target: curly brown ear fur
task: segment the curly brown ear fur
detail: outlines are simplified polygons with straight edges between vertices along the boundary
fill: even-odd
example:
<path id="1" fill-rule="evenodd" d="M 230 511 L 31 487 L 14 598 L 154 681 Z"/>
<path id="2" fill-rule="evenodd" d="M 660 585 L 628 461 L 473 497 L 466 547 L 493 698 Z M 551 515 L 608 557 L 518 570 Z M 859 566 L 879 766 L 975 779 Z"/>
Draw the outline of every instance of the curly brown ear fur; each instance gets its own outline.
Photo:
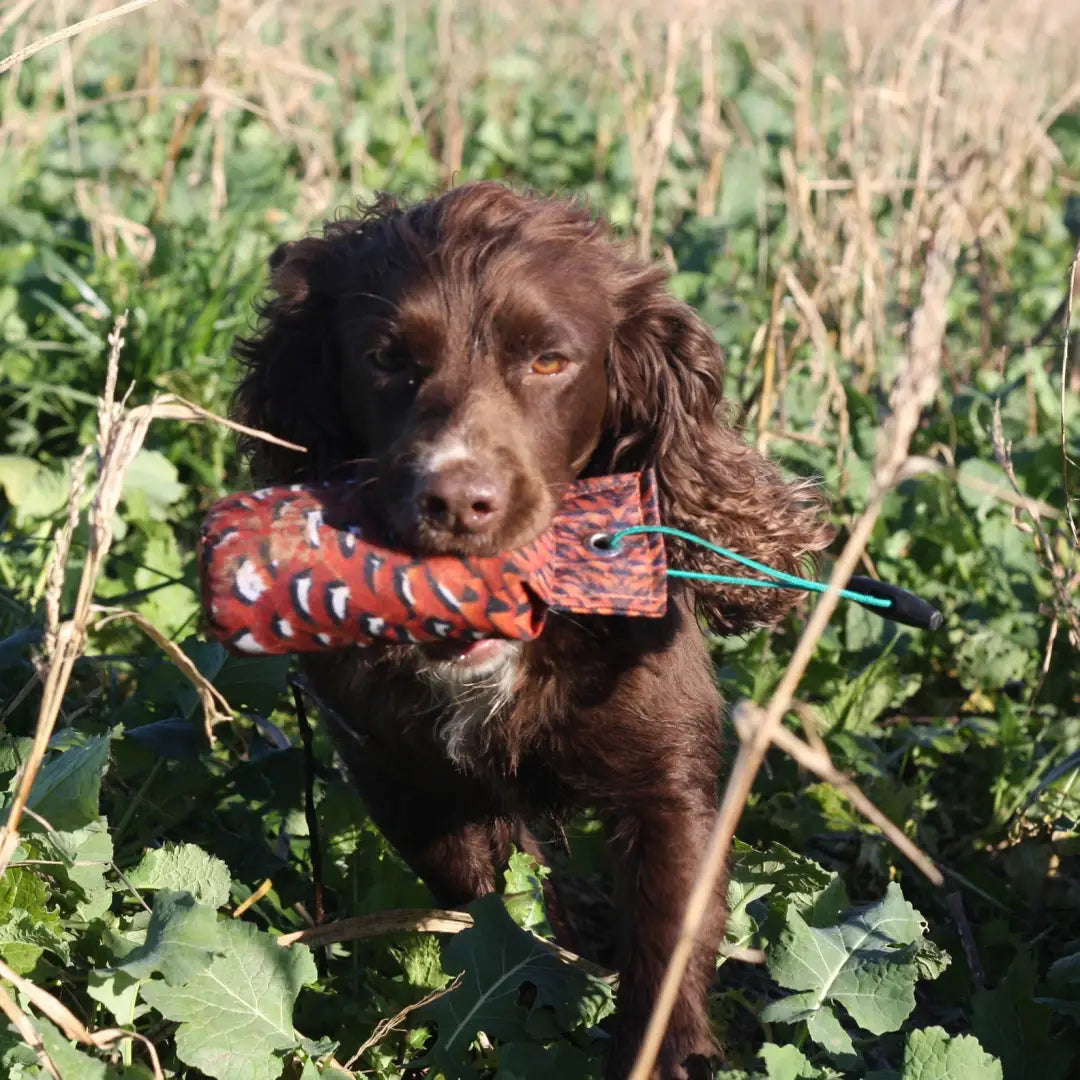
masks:
<path id="1" fill-rule="evenodd" d="M 268 259 L 272 297 L 259 308 L 260 326 L 251 336 L 238 340 L 235 352 L 249 370 L 233 396 L 231 414 L 240 422 L 308 448 L 301 454 L 251 436 L 241 440 L 241 451 L 248 457 L 255 480 L 261 483 L 283 483 L 325 478 L 334 467 L 356 452 L 355 435 L 350 436 L 342 410 L 341 394 L 336 391 L 340 364 L 335 329 L 335 310 L 350 282 L 349 265 L 366 256 L 377 258 L 382 233 L 402 213 L 394 200 L 383 195 L 354 218 L 324 223 L 323 235 L 280 244 Z"/>
<path id="2" fill-rule="evenodd" d="M 615 435 L 614 462 L 616 469 L 655 466 L 659 480 L 662 523 L 690 532 L 787 573 L 805 571 L 808 556 L 828 545 L 833 533 L 822 517 L 823 504 L 810 481 L 786 481 L 778 467 L 755 450 L 729 425 L 723 405 L 724 360 L 719 346 L 697 313 L 665 291 L 663 270 L 626 264 L 616 301 L 619 313 L 611 354 L 609 422 Z M 804 594 L 789 590 L 694 584 L 700 611 L 714 631 L 731 634 L 778 622 Z M 732 575 L 745 573 L 739 566 L 677 539 L 668 542 L 672 565 L 681 569 Z"/>

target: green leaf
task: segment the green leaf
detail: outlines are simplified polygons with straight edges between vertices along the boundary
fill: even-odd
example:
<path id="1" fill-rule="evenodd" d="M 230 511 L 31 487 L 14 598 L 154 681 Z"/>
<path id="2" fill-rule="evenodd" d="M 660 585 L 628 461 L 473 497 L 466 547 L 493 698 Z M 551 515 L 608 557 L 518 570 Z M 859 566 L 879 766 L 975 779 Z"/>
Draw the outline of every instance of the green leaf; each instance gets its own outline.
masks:
<path id="1" fill-rule="evenodd" d="M 905 1046 L 904 1063 L 900 1080 L 1002 1080 L 1002 1064 L 994 1057 L 985 1051 L 975 1037 L 969 1035 L 952 1037 L 939 1026 L 912 1031 Z"/>
<path id="2" fill-rule="evenodd" d="M 497 1080 L 587 1080 L 595 1075 L 595 1064 L 582 1050 L 566 1042 L 560 1042 L 542 1048 L 534 1042 L 520 1042 L 504 1045 L 499 1049 Z"/>
<path id="3" fill-rule="evenodd" d="M 1012 680 L 1022 679 L 1033 670 L 1036 659 L 1024 645 L 1013 637 L 1005 635 L 992 627 L 982 627 L 965 637 L 956 652 L 956 661 L 960 680 L 967 689 L 999 689 Z"/>
<path id="4" fill-rule="evenodd" d="M 123 497 L 131 517 L 136 519 L 145 518 L 155 521 L 167 521 L 169 517 L 169 508 L 186 494 L 186 487 L 178 481 L 178 468 L 160 451 L 143 448 L 135 456 L 123 476 Z"/>
<path id="5" fill-rule="evenodd" d="M 752 224 L 756 220 L 758 194 L 762 182 L 761 169 L 757 150 L 750 147 L 739 147 L 729 153 L 724 163 L 722 184 L 719 205 L 719 216 L 731 226 L 740 227 Z"/>
<path id="6" fill-rule="evenodd" d="M 189 892 L 199 903 L 215 909 L 224 905 L 229 899 L 231 877 L 229 869 L 222 860 L 205 852 L 194 844 L 175 844 L 167 843 L 163 847 L 147 851 L 138 865 L 126 874 L 129 881 L 135 888 L 176 890 Z"/>
<path id="7" fill-rule="evenodd" d="M 736 839 L 734 856 L 729 874 L 728 897 L 730 911 L 726 937 L 732 944 L 746 944 L 761 927 L 749 911 L 752 905 L 768 896 L 769 900 L 760 914 L 770 915 L 768 922 L 783 921 L 788 905 L 792 905 L 814 925 L 819 925 L 820 916 L 813 914 L 816 904 L 831 884 L 839 883 L 836 875 L 827 871 L 811 859 L 798 855 L 780 843 L 773 843 L 762 853 Z"/>
<path id="8" fill-rule="evenodd" d="M 77 1049 L 49 1020 L 39 1017 L 34 1020 L 45 1048 L 63 1080 L 106 1080 L 106 1064 Z"/>
<path id="9" fill-rule="evenodd" d="M 835 1012 L 826 1007 L 815 1011 L 806 1017 L 808 1035 L 828 1052 L 836 1056 L 853 1055 L 855 1050 L 851 1037 L 843 1028 Z M 806 995 L 793 995 L 800 998 Z"/>
<path id="10" fill-rule="evenodd" d="M 914 987 L 918 972 L 913 960 L 915 943 L 923 937 L 925 926 L 920 915 L 903 897 L 898 884 L 890 883 L 883 901 L 849 909 L 835 927 L 811 927 L 797 911 L 788 909 L 786 929 L 768 956 L 769 971 L 782 987 L 801 992 L 773 1003 L 763 1009 L 762 1018 L 767 1021 L 814 1020 L 810 1035 L 828 1044 L 847 1043 L 832 1007 L 840 1004 L 857 1024 L 876 1035 L 898 1029 L 914 1007 Z"/>
<path id="11" fill-rule="evenodd" d="M 826 1075 L 812 1064 L 799 1049 L 792 1045 L 780 1046 L 768 1043 L 763 1045 L 759 1053 L 766 1066 L 766 1075 L 769 1080 L 818 1080 Z"/>
<path id="12" fill-rule="evenodd" d="M 391 951 L 401 965 L 408 985 L 428 990 L 440 989 L 450 981 L 450 977 L 442 970 L 441 961 L 442 952 L 440 942 L 437 936 L 428 933 L 402 934 L 403 943 L 391 947 Z"/>
<path id="13" fill-rule="evenodd" d="M 7 868 L 0 878 L 0 955 L 18 973 L 23 974 L 31 971 L 44 950 L 50 949 L 66 963 L 69 956 L 59 914 L 48 909 L 49 890 L 44 881 L 28 868 L 13 866 Z"/>
<path id="14" fill-rule="evenodd" d="M 1005 1075 L 1011 1080 L 1058 1080 L 1068 1075 L 1073 1051 L 1051 1033 L 1052 1010 L 1035 999 L 1036 971 L 1031 953 L 1019 952 L 1002 981 L 995 989 L 977 991 L 974 1000 L 973 1032 L 983 1047 L 1000 1058 Z"/>
<path id="15" fill-rule="evenodd" d="M 922 938 L 916 943 L 917 949 L 913 958 L 920 979 L 931 981 L 937 979 L 950 965 L 952 961 L 951 955 L 928 938 Z"/>
<path id="16" fill-rule="evenodd" d="M 87 994 L 107 1009 L 118 1025 L 127 1027 L 132 1025 L 139 1016 L 147 1012 L 147 1008 L 138 1004 L 138 996 L 140 980 L 122 971 L 91 971 L 88 977 Z"/>
<path id="17" fill-rule="evenodd" d="M 219 672 L 212 680 L 215 686 L 233 707 L 250 710 L 269 717 L 285 688 L 291 661 L 290 656 L 241 657 L 227 656 Z M 193 703 L 197 700 L 192 692 Z"/>
<path id="18" fill-rule="evenodd" d="M 88 739 L 82 746 L 74 746 L 57 754 L 44 764 L 34 782 L 27 805 L 47 821 L 54 829 L 62 831 L 78 829 L 98 819 L 101 782 L 108 760 L 110 740 L 105 735 Z M 42 828 L 27 817 L 20 826 L 29 833 Z"/>
<path id="19" fill-rule="evenodd" d="M 0 741 L 0 775 L 9 782 L 7 789 L 10 794 L 13 790 L 16 777 L 31 748 L 33 740 L 26 738 L 17 738 L 6 734 Z"/>
<path id="20" fill-rule="evenodd" d="M 451 1078 L 475 1074 L 468 1060 L 468 1048 L 480 1032 L 506 1042 L 527 1038 L 532 1029 L 529 1022 L 541 1010 L 550 1010 L 563 1031 L 595 1023 L 612 1009 L 611 990 L 603 983 L 566 964 L 532 935 L 513 924 L 500 897 L 493 894 L 474 902 L 469 909 L 475 919 L 473 927 L 454 936 L 443 951 L 443 967 L 448 973 L 464 973 L 460 986 L 421 1009 L 421 1014 L 437 1023 L 438 1038 L 427 1054 L 410 1067 L 434 1066 Z M 526 982 L 533 988 L 535 997 L 529 1009 L 519 1001 L 521 988 Z"/>
<path id="21" fill-rule="evenodd" d="M 1050 981 L 1080 983 L 1080 951 L 1074 951 L 1055 960 L 1048 970 L 1048 977 Z"/>
<path id="22" fill-rule="evenodd" d="M 314 981 L 317 974 L 310 952 L 304 945 L 285 949 L 270 935 L 245 922 L 230 921 L 219 923 L 222 952 L 207 969 L 182 986 L 170 986 L 163 982 L 143 983 L 141 997 L 162 1015 L 180 1025 L 176 1033 L 176 1052 L 182 1061 L 218 1080 L 277 1080 L 283 1069 L 281 1054 L 299 1045 L 292 1022 L 293 1005 L 301 987 Z"/>
<path id="23" fill-rule="evenodd" d="M 857 733 L 871 731 L 876 720 L 886 709 L 900 705 L 918 691 L 921 681 L 917 674 L 900 674 L 897 658 L 888 652 L 879 656 L 853 679 L 849 680 L 826 706 L 824 711 L 829 718 L 829 728 L 841 727 L 845 730 Z"/>
<path id="24" fill-rule="evenodd" d="M 80 829 L 41 834 L 33 838 L 45 857 L 60 859 L 65 864 L 52 869 L 56 876 L 74 889 L 76 914 L 79 918 L 89 920 L 101 915 L 111 904 L 113 887 L 106 878 L 113 856 L 113 844 L 105 818 L 99 818 Z"/>
<path id="25" fill-rule="evenodd" d="M 777 99 L 775 95 L 752 86 L 740 92 L 734 99 L 734 103 L 753 138 L 758 141 L 770 136 L 789 136 L 792 130 L 792 114 L 788 104 Z"/>
<path id="26" fill-rule="evenodd" d="M 59 472 L 49 469 L 33 459 L 17 455 L 0 454 L 0 485 L 9 503 L 18 511 L 20 520 L 27 518 L 37 519 L 50 518 L 58 514 L 67 504 L 70 492 L 70 473 L 68 467 Z"/>
<path id="27" fill-rule="evenodd" d="M 510 857 L 505 877 L 504 893 L 506 908 L 514 922 L 524 929 L 532 931 L 546 938 L 551 938 L 553 934 L 544 909 L 543 881 L 550 873 L 550 869 L 542 865 L 533 857 L 523 852 L 515 851 Z"/>
<path id="28" fill-rule="evenodd" d="M 995 463 L 979 458 L 970 458 L 960 464 L 957 470 L 958 490 L 961 499 L 971 508 L 982 514 L 996 507 L 1000 508 L 1004 505 L 994 492 L 998 491 L 1007 498 L 1013 495 L 1013 490 L 1003 470 Z"/>
<path id="29" fill-rule="evenodd" d="M 157 893 L 144 944 L 132 951 L 117 969 L 136 979 L 144 979 L 158 971 L 171 986 L 187 982 L 207 969 L 218 952 L 221 935 L 215 909 L 198 903 L 190 893 L 164 890 Z"/>

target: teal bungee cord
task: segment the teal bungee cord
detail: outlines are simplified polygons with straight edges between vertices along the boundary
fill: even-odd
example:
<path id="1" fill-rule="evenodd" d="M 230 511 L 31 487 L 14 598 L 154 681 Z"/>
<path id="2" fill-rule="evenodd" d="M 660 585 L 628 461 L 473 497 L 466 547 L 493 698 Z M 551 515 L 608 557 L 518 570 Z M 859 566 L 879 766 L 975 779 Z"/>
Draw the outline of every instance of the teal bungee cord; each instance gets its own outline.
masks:
<path id="1" fill-rule="evenodd" d="M 616 556 L 623 538 L 634 535 L 652 533 L 682 539 L 767 576 L 772 580 L 672 569 L 667 570 L 668 577 L 720 584 L 760 588 L 795 589 L 823 593 L 829 591 L 826 584 L 786 573 L 714 544 L 692 533 L 670 526 L 629 526 L 610 534 L 598 532 L 586 542 L 595 551 Z M 855 576 L 847 583 L 858 587 L 837 590 L 842 598 L 855 602 L 885 618 L 919 628 L 936 630 L 944 623 L 941 613 L 926 601 L 896 586 L 869 578 Z"/>

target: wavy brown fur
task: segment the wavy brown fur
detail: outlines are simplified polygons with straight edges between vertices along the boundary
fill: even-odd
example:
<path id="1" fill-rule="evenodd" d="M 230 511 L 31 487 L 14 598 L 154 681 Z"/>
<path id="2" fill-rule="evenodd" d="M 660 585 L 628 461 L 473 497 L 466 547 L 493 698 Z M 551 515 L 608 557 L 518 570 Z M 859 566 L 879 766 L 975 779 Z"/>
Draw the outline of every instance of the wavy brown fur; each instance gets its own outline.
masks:
<path id="1" fill-rule="evenodd" d="M 303 455 L 255 440 L 245 445 L 259 482 L 308 480 L 360 473 L 371 479 L 371 495 L 400 539 L 424 549 L 487 553 L 524 541 L 547 526 L 560 487 L 577 476 L 656 468 L 663 521 L 792 573 L 831 538 L 813 488 L 787 479 L 727 425 L 721 351 L 697 313 L 665 291 L 665 273 L 628 256 L 601 222 L 573 202 L 516 194 L 495 183 L 469 184 L 407 210 L 384 197 L 352 219 L 328 223 L 322 235 L 281 246 L 271 258 L 272 296 L 258 332 L 239 345 L 248 370 L 234 401 L 238 419 L 309 448 Z M 674 942 L 715 808 L 720 757 L 721 707 L 695 611 L 721 634 L 776 623 L 800 598 L 790 591 L 676 584 L 668 616 L 660 620 L 551 618 L 540 640 L 520 648 L 500 647 L 488 667 L 470 667 L 450 652 L 401 646 L 343 652 L 305 660 L 307 675 L 323 700 L 335 741 L 376 822 L 444 904 L 463 904 L 495 887 L 511 841 L 538 851 L 524 822 L 591 806 L 606 819 L 621 869 L 616 959 L 622 976 L 608 1077 L 624 1076 L 634 1057 Z M 672 1015 L 655 1076 L 670 1080 L 693 1074 L 699 1056 L 714 1051 L 705 1002 L 725 917 L 721 888 Z M 669 547 L 672 565 L 712 572 L 734 572 L 699 550 L 675 541 Z M 570 933 L 552 893 L 552 919 Z"/>

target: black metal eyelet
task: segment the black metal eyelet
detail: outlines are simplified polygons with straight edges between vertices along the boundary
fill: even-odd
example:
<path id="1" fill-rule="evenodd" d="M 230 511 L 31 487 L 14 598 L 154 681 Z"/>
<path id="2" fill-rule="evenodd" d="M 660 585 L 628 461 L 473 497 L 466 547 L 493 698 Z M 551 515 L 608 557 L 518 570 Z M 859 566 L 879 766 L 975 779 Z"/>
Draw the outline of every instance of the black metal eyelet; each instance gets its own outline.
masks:
<path id="1" fill-rule="evenodd" d="M 599 532 L 590 535 L 585 538 L 585 544 L 588 549 L 595 554 L 605 558 L 613 558 L 619 556 L 622 546 L 614 540 L 610 534 Z"/>

